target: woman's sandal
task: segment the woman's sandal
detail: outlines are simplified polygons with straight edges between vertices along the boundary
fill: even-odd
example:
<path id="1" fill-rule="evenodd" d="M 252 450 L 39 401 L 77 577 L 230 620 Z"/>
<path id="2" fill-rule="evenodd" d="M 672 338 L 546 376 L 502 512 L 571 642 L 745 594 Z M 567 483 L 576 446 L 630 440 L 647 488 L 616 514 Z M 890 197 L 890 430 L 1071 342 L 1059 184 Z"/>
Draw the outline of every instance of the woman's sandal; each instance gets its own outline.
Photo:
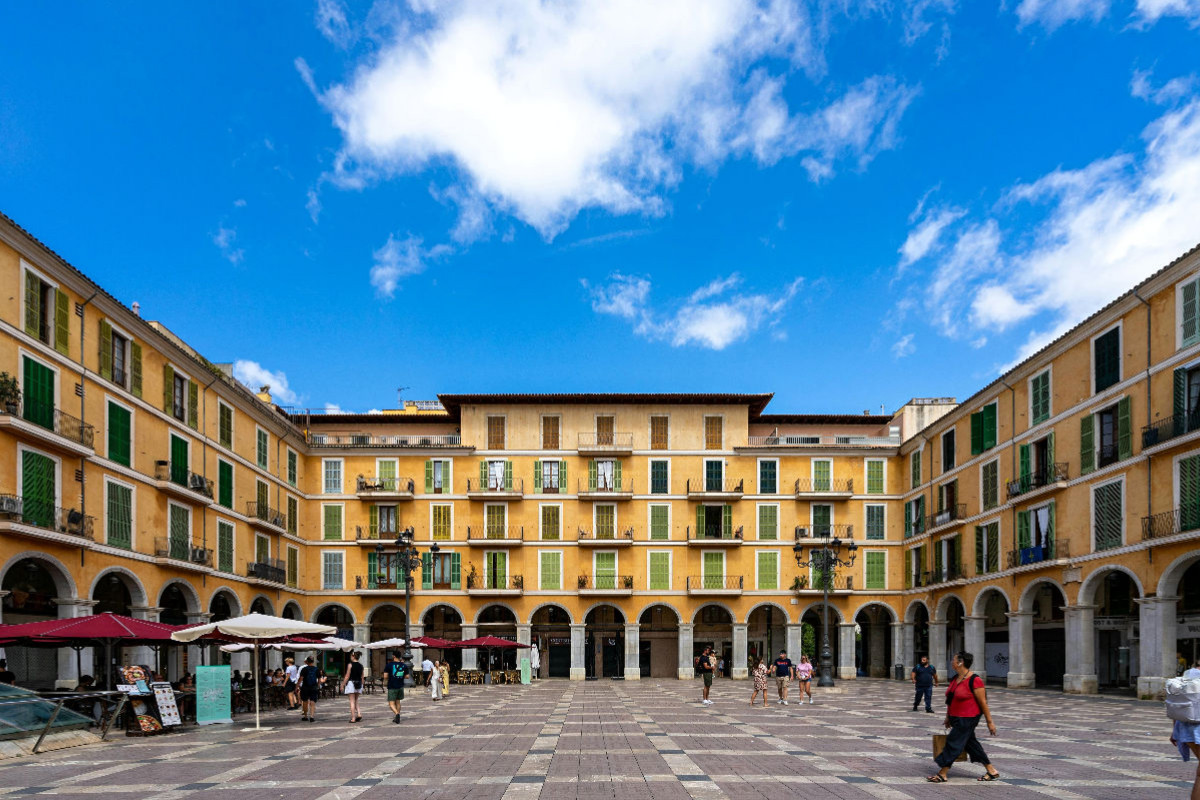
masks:
<path id="1" fill-rule="evenodd" d="M 925 781 L 932 783 L 944 783 L 948 782 L 948 778 L 939 774 L 935 774 L 927 777 Z"/>
<path id="2" fill-rule="evenodd" d="M 990 773 L 984 772 L 986 773 L 977 780 L 983 782 L 988 782 L 997 780 L 1000 778 L 1000 774 L 998 772 L 994 773 Z"/>

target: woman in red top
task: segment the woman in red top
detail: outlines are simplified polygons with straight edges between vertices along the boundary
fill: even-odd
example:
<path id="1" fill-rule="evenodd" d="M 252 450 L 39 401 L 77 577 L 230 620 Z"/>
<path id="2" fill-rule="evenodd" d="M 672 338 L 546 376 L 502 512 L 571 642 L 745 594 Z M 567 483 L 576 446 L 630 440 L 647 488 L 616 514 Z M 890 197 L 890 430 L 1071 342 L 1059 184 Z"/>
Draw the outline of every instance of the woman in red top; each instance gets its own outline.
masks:
<path id="1" fill-rule="evenodd" d="M 970 653 L 961 651 L 954 656 L 952 664 L 957 676 L 950 682 L 946 692 L 947 714 L 943 724 L 949 729 L 945 747 L 935 759 L 940 768 L 938 773 L 927 778 L 930 783 L 945 783 L 950 768 L 965 749 L 971 762 L 984 764 L 986 771 L 979 781 L 992 781 L 999 778 L 999 773 L 992 765 L 975 734 L 975 730 L 981 717 L 985 717 L 990 735 L 995 736 L 997 732 L 986 699 L 986 692 L 982 679 L 970 670 L 974 656 Z"/>

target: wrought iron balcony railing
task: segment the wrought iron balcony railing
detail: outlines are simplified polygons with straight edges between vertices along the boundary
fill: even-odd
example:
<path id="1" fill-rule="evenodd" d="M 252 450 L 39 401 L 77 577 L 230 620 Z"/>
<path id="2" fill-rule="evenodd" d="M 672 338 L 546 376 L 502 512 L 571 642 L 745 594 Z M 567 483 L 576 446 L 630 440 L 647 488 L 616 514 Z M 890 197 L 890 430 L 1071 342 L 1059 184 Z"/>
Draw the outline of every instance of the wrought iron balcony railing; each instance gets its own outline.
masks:
<path id="1" fill-rule="evenodd" d="M 731 479 L 715 479 L 702 478 L 698 479 L 688 479 L 685 485 L 686 493 L 691 494 L 702 494 L 706 493 L 719 494 L 744 494 L 744 482 L 741 478 L 735 481 Z"/>
<path id="2" fill-rule="evenodd" d="M 1149 448 L 1185 434 L 1200 429 L 1200 409 L 1192 412 L 1178 415 L 1172 415 L 1156 421 L 1150 425 L 1143 427 L 1142 438 L 1142 448 Z"/>
<path id="3" fill-rule="evenodd" d="M 967 577 L 964 568 L 960 565 L 948 565 L 940 568 L 928 571 L 922 573 L 922 585 L 926 586 L 960 580 Z"/>
<path id="4" fill-rule="evenodd" d="M 504 591 L 515 590 L 519 591 L 523 590 L 523 575 L 489 576 L 483 577 L 476 574 L 467 574 L 466 581 L 468 590 L 487 590 Z"/>
<path id="5" fill-rule="evenodd" d="M 579 432 L 577 449 L 587 451 L 628 451 L 632 449 L 633 443 L 633 434 L 626 432 Z"/>
<path id="6" fill-rule="evenodd" d="M 247 568 L 247 576 L 270 582 L 282 584 L 286 584 L 286 566 L 283 560 L 277 559 L 267 559 L 248 563 Z"/>
<path id="7" fill-rule="evenodd" d="M 185 538 L 177 537 L 155 537 L 155 555 L 178 561 L 182 561 L 209 567 L 213 566 L 213 551 L 208 548 L 192 545 L 190 541 Z"/>
<path id="8" fill-rule="evenodd" d="M 308 446 L 316 448 L 369 448 L 392 447 L 417 449 L 432 448 L 451 448 L 462 447 L 460 434 L 421 434 L 387 435 L 309 433 L 307 437 Z"/>
<path id="9" fill-rule="evenodd" d="M 966 504 L 959 504 L 953 505 L 927 517 L 926 522 L 927 529 L 931 529 L 960 520 L 965 519 L 967 515 L 966 508 Z"/>
<path id="10" fill-rule="evenodd" d="M 467 479 L 467 493 L 524 494 L 523 478 L 517 477 L 507 484 L 502 480 L 490 480 L 483 482 L 477 480 Z"/>
<path id="11" fill-rule="evenodd" d="M 391 476 L 385 477 L 366 477 L 359 475 L 356 480 L 356 493 L 380 492 L 385 493 L 413 493 L 415 489 L 415 482 L 412 478 Z"/>
<path id="12" fill-rule="evenodd" d="M 1006 482 L 1008 499 L 1057 483 L 1068 480 L 1068 463 L 1063 462 L 1046 465 L 1026 476 Z"/>
<path id="13" fill-rule="evenodd" d="M 214 485 L 213 481 L 189 470 L 185 467 L 166 461 L 157 461 L 155 465 L 155 478 L 160 481 L 167 481 L 191 490 L 206 497 L 211 500 L 213 496 Z"/>
<path id="14" fill-rule="evenodd" d="M 830 538 L 853 539 L 854 526 L 850 524 L 815 523 L 807 526 L 796 526 L 794 530 L 795 538 Z"/>
<path id="15" fill-rule="evenodd" d="M 814 576 L 811 582 L 808 575 L 797 575 L 791 587 L 791 591 L 824 591 L 820 574 Z M 830 581 L 829 591 L 854 590 L 854 579 L 852 575 L 834 575 Z"/>
<path id="16" fill-rule="evenodd" d="M 483 527 L 467 526 L 467 541 L 523 541 L 524 537 L 523 526 L 503 526 L 490 525 Z"/>
<path id="17" fill-rule="evenodd" d="M 727 531 L 722 528 L 719 532 L 714 529 L 702 530 L 696 532 L 697 536 L 693 536 L 693 526 L 687 526 L 686 531 L 686 540 L 703 541 L 718 541 L 723 540 L 728 541 L 739 540 L 743 539 L 744 527 L 740 526 L 735 529 L 731 529 Z"/>
<path id="18" fill-rule="evenodd" d="M 383 573 L 360 575 L 355 575 L 355 590 L 381 590 L 404 591 L 406 587 L 403 574 L 398 574 L 394 573 Z"/>
<path id="19" fill-rule="evenodd" d="M 824 479 L 800 478 L 795 481 L 794 494 L 822 494 L 835 493 L 840 494 L 853 493 L 853 479 L 838 479 L 832 478 Z"/>
<path id="20" fill-rule="evenodd" d="M 725 576 L 704 575 L 700 576 L 689 576 L 685 579 L 688 591 L 705 590 L 727 591 L 734 590 L 739 591 L 743 589 L 744 581 L 744 576 L 740 575 L 732 576 Z"/>
<path id="21" fill-rule="evenodd" d="M 373 530 L 368 527 L 360 526 L 356 526 L 356 540 L 385 541 L 393 541 L 398 537 L 399 533 L 398 526 L 390 528 L 381 526 Z"/>
<path id="22" fill-rule="evenodd" d="M 1200 529 L 1200 507 L 1179 508 L 1142 518 L 1142 537 L 1144 541 L 1159 539 Z"/>
<path id="23" fill-rule="evenodd" d="M 594 483 L 587 479 L 577 479 L 577 493 L 582 494 L 632 494 L 634 490 L 632 479 L 625 479 L 619 485 L 611 478 L 606 479 L 599 475 Z"/>
<path id="24" fill-rule="evenodd" d="M 1006 563 L 1008 568 L 1033 564 L 1060 559 L 1069 558 L 1069 543 L 1065 540 L 1056 540 L 1046 546 L 1031 546 L 1007 551 Z"/>
<path id="25" fill-rule="evenodd" d="M 281 511 L 271 507 L 265 503 L 261 504 L 256 501 L 249 501 L 247 504 L 246 516 L 266 523 L 282 530 L 286 530 L 287 526 L 287 516 Z"/>
<path id="26" fill-rule="evenodd" d="M 4 519 L 60 533 L 69 534 L 90 540 L 94 538 L 93 528 L 94 518 L 77 510 L 58 507 L 39 501 L 12 494 L 0 494 L 0 520 Z"/>
<path id="27" fill-rule="evenodd" d="M 748 447 L 790 447 L 813 446 L 886 447 L 897 447 L 902 443 L 899 436 L 882 437 L 830 435 L 776 435 L 753 435 L 748 437 Z"/>
<path id="28" fill-rule="evenodd" d="M 601 541 L 613 541 L 632 540 L 634 536 L 634 528 L 631 526 L 623 531 L 611 530 L 597 530 L 589 531 L 582 528 L 577 529 L 578 540 Z"/>
<path id="29" fill-rule="evenodd" d="M 94 447 L 94 427 L 67 413 L 47 402 L 32 399 L 22 392 L 18 396 L 15 403 L 3 405 L 0 411 L 26 420 L 80 445 L 90 448 Z"/>
<path id="30" fill-rule="evenodd" d="M 582 590 L 633 590 L 633 576 L 629 575 L 622 576 L 614 575 L 578 575 L 577 580 L 577 589 Z"/>

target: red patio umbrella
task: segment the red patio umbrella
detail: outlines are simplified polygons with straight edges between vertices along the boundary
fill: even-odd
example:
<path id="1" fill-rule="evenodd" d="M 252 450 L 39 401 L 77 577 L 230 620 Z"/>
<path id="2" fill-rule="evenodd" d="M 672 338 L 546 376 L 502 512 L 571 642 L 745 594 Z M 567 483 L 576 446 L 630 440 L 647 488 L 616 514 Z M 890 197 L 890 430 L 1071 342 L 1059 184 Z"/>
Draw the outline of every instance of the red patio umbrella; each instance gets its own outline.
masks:
<path id="1" fill-rule="evenodd" d="M 434 637 L 421 636 L 411 638 L 411 644 L 423 648 L 444 649 L 456 649 L 460 648 L 461 643 L 457 641 L 447 640 Z"/>
<path id="2" fill-rule="evenodd" d="M 481 647 L 489 650 L 489 662 L 491 661 L 490 650 L 493 648 L 503 649 L 518 648 L 528 648 L 532 646 L 494 636 L 490 635 L 461 641 L 456 644 L 461 648 Z"/>

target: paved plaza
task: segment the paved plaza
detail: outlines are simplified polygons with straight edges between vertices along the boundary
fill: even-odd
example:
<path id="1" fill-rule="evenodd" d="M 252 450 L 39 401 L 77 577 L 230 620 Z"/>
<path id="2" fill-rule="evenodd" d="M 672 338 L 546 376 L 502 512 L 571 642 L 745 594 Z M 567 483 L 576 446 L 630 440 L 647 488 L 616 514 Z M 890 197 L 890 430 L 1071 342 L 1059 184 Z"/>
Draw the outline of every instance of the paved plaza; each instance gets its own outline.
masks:
<path id="1" fill-rule="evenodd" d="M 344 699 L 321 702 L 316 723 L 301 723 L 298 713 L 277 712 L 265 718 L 272 731 L 248 732 L 244 714 L 235 726 L 189 727 L 185 733 L 138 740 L 119 737 L 108 743 L 0 763 L 0 797 L 44 796 L 114 800 L 173 800 L 186 797 L 369 800 L 376 798 L 567 799 L 816 798 L 1170 798 L 1187 796 L 1196 766 L 1182 763 L 1165 738 L 1170 730 L 1160 704 L 1105 697 L 1072 697 L 1050 692 L 989 690 L 1000 736 L 983 742 L 1005 780 L 990 784 L 975 783 L 981 768 L 957 764 L 946 786 L 927 786 L 923 777 L 933 771 L 929 735 L 938 729 L 941 714 L 911 713 L 908 685 L 881 681 L 844 682 L 844 693 L 818 695 L 816 704 L 748 708 L 749 682 L 717 681 L 711 708 L 699 705 L 699 681 L 595 682 L 542 681 L 531 686 L 455 687 L 449 699 L 435 704 L 422 693 L 406 701 L 403 725 L 393 725 L 380 695 L 365 698 L 363 724 L 347 725 Z"/>

